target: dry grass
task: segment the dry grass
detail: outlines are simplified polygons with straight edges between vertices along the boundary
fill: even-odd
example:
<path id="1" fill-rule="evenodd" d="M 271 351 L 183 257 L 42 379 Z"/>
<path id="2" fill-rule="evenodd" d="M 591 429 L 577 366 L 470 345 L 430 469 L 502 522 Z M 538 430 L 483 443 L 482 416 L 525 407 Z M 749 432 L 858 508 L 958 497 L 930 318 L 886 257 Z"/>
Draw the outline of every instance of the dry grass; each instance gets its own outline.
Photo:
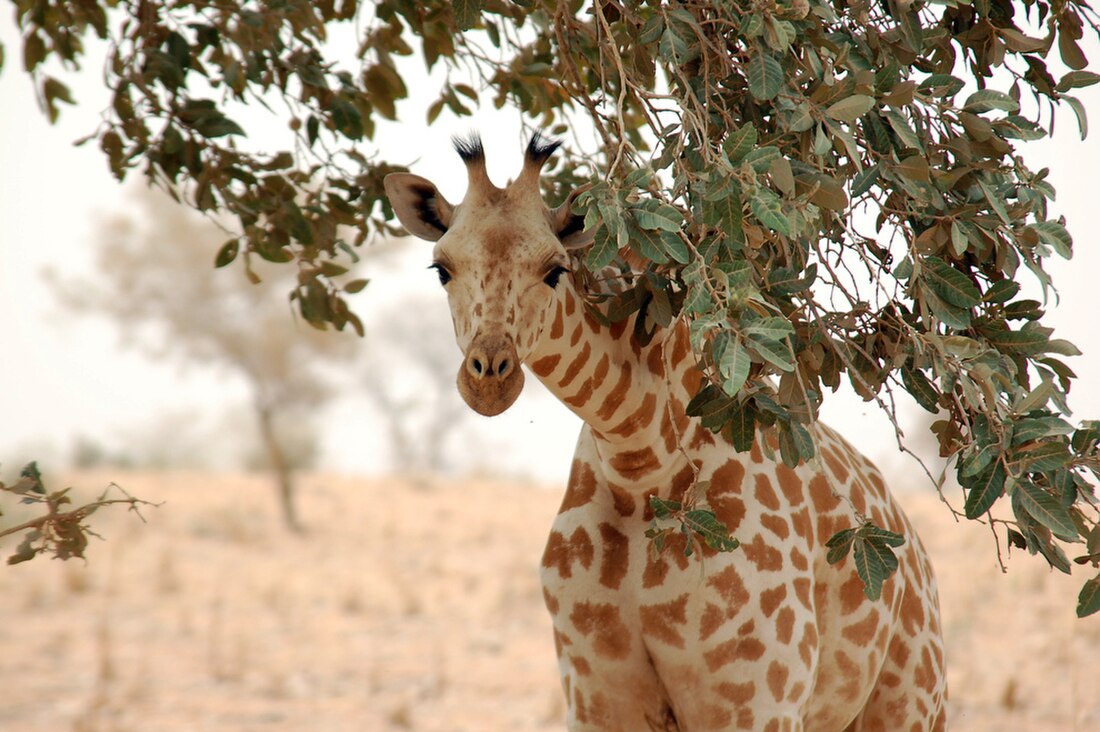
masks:
<path id="1" fill-rule="evenodd" d="M 69 476 L 69 482 L 94 488 L 113 479 L 141 498 L 167 502 L 143 525 L 121 512 L 96 514 L 95 528 L 109 540 L 91 545 L 88 565 L 40 560 L 0 570 L 0 662 L 0 730 L 20 732 L 226 731 L 561 730 L 563 714 L 547 615 L 542 606 L 536 567 L 559 491 L 486 481 L 367 480 L 314 475 L 303 483 L 303 517 L 312 530 L 302 538 L 280 530 L 268 484 L 260 476 L 122 474 L 105 475 Z M 941 579 L 951 666 L 953 730 L 1099 731 L 1100 711 L 1094 668 L 1100 652 L 1100 620 L 1075 621 L 1072 610 L 1079 579 L 1058 577 L 1031 557 L 1014 557 L 1007 577 L 997 571 L 990 536 L 981 526 L 954 526 L 946 511 L 928 496 L 909 495 L 904 500 L 931 550 Z"/>

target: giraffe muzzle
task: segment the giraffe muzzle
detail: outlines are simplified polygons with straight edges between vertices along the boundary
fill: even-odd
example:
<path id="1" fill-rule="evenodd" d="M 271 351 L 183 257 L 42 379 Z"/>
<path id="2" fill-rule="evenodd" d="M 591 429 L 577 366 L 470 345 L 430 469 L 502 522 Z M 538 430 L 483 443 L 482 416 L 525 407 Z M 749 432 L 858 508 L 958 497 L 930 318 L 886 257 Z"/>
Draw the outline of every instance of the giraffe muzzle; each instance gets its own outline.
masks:
<path id="1" fill-rule="evenodd" d="M 485 416 L 494 416 L 503 412 L 515 402 L 523 388 L 524 376 L 514 345 L 508 337 L 497 335 L 477 337 L 472 343 L 458 372 L 457 384 L 460 395 L 473 410 Z"/>

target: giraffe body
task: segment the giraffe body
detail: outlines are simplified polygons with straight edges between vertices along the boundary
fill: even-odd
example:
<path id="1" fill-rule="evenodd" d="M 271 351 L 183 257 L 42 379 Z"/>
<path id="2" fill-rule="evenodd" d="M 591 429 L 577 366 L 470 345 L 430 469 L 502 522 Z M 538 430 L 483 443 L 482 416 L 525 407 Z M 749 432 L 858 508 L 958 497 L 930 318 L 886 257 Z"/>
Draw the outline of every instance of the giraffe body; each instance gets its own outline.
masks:
<path id="1" fill-rule="evenodd" d="M 935 582 L 924 549 L 875 468 L 831 430 L 819 429 L 816 459 L 793 470 L 774 461 L 774 435 L 761 430 L 750 453 L 738 454 L 722 435 L 711 433 L 684 411 L 701 380 L 684 323 L 675 323 L 642 346 L 634 336 L 633 318 L 607 327 L 592 316 L 570 275 L 570 246 L 583 246 L 590 240 L 566 204 L 549 212 L 537 190 L 538 168 L 553 149 L 533 139 L 522 175 L 505 190 L 489 184 L 479 144 L 460 147 L 472 181 L 462 205 L 450 206 L 427 180 L 404 173 L 387 178 L 387 191 L 405 228 L 437 242 L 435 257 L 449 295 L 458 343 L 465 354 L 458 381 L 460 393 L 475 410 L 490 415 L 507 409 L 523 386 L 521 362 L 584 421 L 563 503 L 551 530 L 540 568 L 545 600 L 551 614 L 570 730 L 747 730 L 817 732 L 854 730 L 913 731 L 944 729 L 945 675 Z M 909 539 L 898 551 L 899 567 L 876 602 L 867 599 L 850 557 L 837 565 L 827 564 L 825 541 L 837 531 L 853 526 L 857 513 Z M 647 537 L 650 495 L 673 500 L 693 499 L 714 511 L 742 545 L 732 552 L 699 551 L 687 558 L 679 534 L 658 554 Z"/>

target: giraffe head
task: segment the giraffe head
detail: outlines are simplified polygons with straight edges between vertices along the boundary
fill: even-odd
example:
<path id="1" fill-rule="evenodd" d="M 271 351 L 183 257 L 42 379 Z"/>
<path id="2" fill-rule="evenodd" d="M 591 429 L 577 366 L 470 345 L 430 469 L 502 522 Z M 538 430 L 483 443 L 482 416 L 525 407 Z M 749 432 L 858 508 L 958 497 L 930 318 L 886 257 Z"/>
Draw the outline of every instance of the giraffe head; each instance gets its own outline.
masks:
<path id="1" fill-rule="evenodd" d="M 469 182 L 465 197 L 457 206 L 447 202 L 430 180 L 408 173 L 389 174 L 384 181 L 386 192 L 398 219 L 410 233 L 435 243 L 432 265 L 447 291 L 457 342 L 464 355 L 457 377 L 458 390 L 470 408 L 489 417 L 500 413 L 510 407 L 523 388 L 524 376 L 520 366 L 532 353 L 553 310 L 559 282 L 570 270 L 569 250 L 588 244 L 593 233 L 584 231 L 583 217 L 572 214 L 570 208 L 579 191 L 573 191 L 559 207 L 550 210 L 538 190 L 541 167 L 561 143 L 545 140 L 536 132 L 527 147 L 523 169 L 515 181 L 500 189 L 489 180 L 481 139 L 455 140 L 455 148 L 467 167 Z"/>

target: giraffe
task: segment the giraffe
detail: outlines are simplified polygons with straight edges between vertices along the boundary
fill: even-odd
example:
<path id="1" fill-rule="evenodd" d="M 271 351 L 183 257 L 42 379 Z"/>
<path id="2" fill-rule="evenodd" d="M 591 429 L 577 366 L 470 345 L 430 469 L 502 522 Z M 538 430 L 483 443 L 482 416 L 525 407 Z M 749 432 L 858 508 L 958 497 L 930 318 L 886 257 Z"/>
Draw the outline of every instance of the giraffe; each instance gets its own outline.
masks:
<path id="1" fill-rule="evenodd" d="M 391 173 L 383 182 L 394 212 L 410 234 L 435 242 L 433 265 L 446 292 L 461 353 L 457 387 L 468 406 L 487 417 L 506 411 L 523 389 L 525 366 L 583 421 L 564 497 L 548 538 L 540 569 L 545 603 L 552 617 L 569 730 L 762 730 L 767 732 L 918 731 L 945 729 L 946 683 L 937 591 L 928 556 L 878 470 L 837 434 L 821 426 L 815 460 L 792 469 L 773 460 L 776 437 L 761 430 L 750 452 L 739 454 L 725 438 L 702 427 L 684 408 L 703 379 L 683 323 L 675 322 L 643 345 L 634 337 L 633 318 L 606 326 L 589 312 L 573 273 L 576 257 L 594 238 L 571 208 L 577 190 L 555 209 L 547 208 L 539 189 L 540 169 L 560 144 L 534 135 L 518 178 L 501 189 L 489 181 L 481 139 L 454 140 L 470 179 L 462 203 L 450 204 L 428 179 L 409 173 Z M 693 490 L 742 543 L 734 552 L 702 550 L 686 558 L 681 535 L 657 554 L 644 534 L 652 517 L 649 498 L 682 499 Z M 824 544 L 831 535 L 856 523 L 854 511 L 909 539 L 898 551 L 899 569 L 885 584 L 879 601 L 868 600 L 850 559 L 829 565 Z"/>

